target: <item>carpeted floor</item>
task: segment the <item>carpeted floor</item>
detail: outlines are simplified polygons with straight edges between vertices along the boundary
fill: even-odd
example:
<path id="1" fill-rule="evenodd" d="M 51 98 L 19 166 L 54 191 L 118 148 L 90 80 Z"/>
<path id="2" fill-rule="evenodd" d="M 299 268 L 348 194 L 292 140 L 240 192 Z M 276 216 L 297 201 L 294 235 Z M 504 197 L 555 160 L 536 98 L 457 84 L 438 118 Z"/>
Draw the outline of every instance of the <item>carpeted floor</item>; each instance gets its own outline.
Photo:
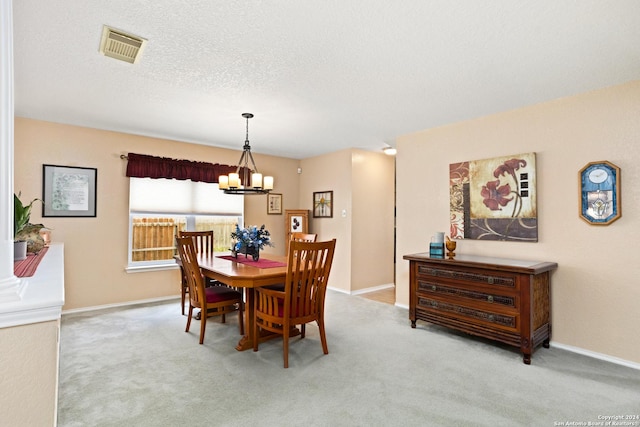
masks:
<path id="1" fill-rule="evenodd" d="M 417 329 L 411 329 L 407 310 L 387 304 L 329 291 L 327 297 L 326 321 L 329 355 L 323 355 L 315 324 L 308 325 L 306 339 L 294 338 L 290 344 L 290 369 L 283 369 L 281 339 L 261 344 L 259 352 L 234 350 L 239 337 L 235 314 L 223 325 L 215 318 L 209 319 L 204 345 L 198 345 L 199 321 L 193 321 L 191 333 L 184 333 L 186 321 L 176 302 L 64 315 L 62 321 L 58 426 L 81 426 L 398 426 L 550 426 L 603 421 L 602 417 L 640 414 L 640 371 L 585 357 L 555 348 L 536 350 L 530 366 L 524 365 L 518 350 L 418 321 Z"/>

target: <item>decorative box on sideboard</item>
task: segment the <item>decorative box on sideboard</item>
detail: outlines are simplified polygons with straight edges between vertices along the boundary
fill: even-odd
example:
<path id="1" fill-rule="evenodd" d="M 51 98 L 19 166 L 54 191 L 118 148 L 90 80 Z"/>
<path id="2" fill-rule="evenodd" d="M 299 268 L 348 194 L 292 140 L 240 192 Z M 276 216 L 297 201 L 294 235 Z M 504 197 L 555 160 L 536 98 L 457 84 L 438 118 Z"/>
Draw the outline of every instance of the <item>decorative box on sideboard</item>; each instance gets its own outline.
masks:
<path id="1" fill-rule="evenodd" d="M 428 253 L 404 255 L 403 259 L 410 261 L 410 295 L 409 314 L 412 328 L 416 328 L 416 321 L 421 320 L 455 329 L 521 348 L 524 364 L 530 364 L 533 351 L 541 344 L 548 349 L 551 332 L 550 309 L 550 273 L 557 268 L 557 263 L 507 259 L 468 255 L 458 255 L 453 259 L 430 258 Z"/>

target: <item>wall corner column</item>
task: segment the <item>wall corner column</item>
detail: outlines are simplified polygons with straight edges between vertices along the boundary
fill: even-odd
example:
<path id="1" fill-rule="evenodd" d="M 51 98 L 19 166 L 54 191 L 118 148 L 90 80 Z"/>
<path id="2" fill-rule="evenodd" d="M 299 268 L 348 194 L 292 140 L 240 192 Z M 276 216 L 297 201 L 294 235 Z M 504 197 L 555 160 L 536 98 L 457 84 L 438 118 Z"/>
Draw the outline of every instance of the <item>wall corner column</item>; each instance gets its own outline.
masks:
<path id="1" fill-rule="evenodd" d="M 21 299 L 22 283 L 13 273 L 13 179 L 14 131 L 13 44 L 13 25 L 12 0 L 0 0 L 0 139 L 0 210 L 1 214 L 0 231 L 0 304 Z"/>

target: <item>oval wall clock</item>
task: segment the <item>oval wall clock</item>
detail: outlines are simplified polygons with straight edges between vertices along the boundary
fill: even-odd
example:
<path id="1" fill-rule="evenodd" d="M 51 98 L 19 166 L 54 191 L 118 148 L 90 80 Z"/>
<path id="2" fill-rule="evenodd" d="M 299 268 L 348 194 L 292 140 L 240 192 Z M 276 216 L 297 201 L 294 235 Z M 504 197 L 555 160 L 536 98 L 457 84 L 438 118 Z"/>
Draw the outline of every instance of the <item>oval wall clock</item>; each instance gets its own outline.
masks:
<path id="1" fill-rule="evenodd" d="M 579 172 L 580 198 L 579 216 L 591 225 L 606 225 L 610 224 L 621 217 L 620 192 L 620 168 L 607 161 L 588 162 Z"/>

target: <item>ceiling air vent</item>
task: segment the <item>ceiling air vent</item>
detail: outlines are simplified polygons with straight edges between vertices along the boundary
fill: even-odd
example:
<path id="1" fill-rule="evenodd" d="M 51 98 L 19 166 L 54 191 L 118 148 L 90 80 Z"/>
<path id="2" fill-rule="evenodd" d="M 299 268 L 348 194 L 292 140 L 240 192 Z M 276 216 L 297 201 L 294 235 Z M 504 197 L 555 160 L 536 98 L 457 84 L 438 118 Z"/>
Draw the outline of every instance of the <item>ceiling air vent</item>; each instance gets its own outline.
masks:
<path id="1" fill-rule="evenodd" d="M 103 55 L 127 62 L 132 64 L 137 62 L 147 42 L 147 40 L 137 36 L 109 27 L 105 25 L 103 29 L 102 37 L 100 47 L 100 51 Z"/>

